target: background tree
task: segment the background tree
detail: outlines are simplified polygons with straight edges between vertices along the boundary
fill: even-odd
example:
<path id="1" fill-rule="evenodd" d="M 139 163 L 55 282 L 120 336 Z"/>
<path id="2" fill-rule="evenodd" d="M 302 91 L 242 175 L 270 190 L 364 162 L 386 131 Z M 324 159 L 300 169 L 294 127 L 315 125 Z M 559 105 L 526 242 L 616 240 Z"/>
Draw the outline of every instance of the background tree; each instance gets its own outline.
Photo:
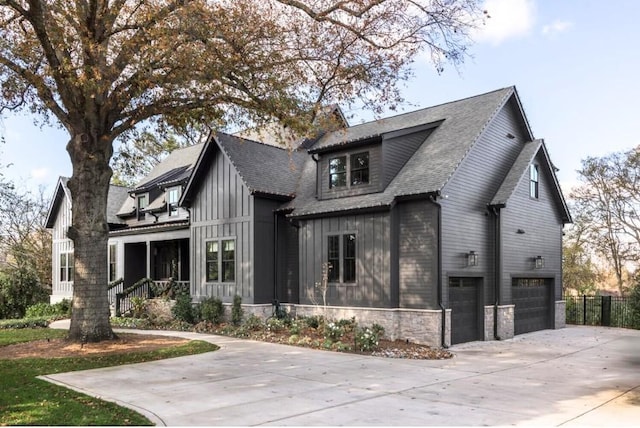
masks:
<path id="1" fill-rule="evenodd" d="M 640 257 L 640 220 L 637 216 L 640 212 L 640 155 L 637 148 L 629 151 L 613 153 L 600 158 L 590 157 L 582 162 L 582 169 L 578 171 L 581 185 L 572 192 L 570 196 L 575 202 L 574 210 L 583 223 L 584 237 L 600 257 L 607 262 L 615 275 L 617 288 L 621 294 L 625 292 L 628 285 L 628 271 L 630 267 L 634 270 Z"/>
<path id="2" fill-rule="evenodd" d="M 212 130 L 207 126 L 198 124 L 187 128 L 166 130 L 165 132 L 155 133 L 144 131 L 130 140 L 121 142 L 111 161 L 111 166 L 113 170 L 112 183 L 120 186 L 132 187 L 150 173 L 151 169 L 174 150 L 203 142 Z"/>
<path id="3" fill-rule="evenodd" d="M 48 205 L 42 189 L 37 195 L 17 189 L 14 184 L 0 176 L 0 318 L 18 318 L 24 316 L 27 307 L 33 304 L 47 301 L 51 282 L 51 234 L 43 227 Z"/>
<path id="4" fill-rule="evenodd" d="M 592 259 L 593 255 L 588 242 L 585 238 L 586 233 L 584 220 L 579 216 L 574 216 L 574 221 L 563 240 L 563 287 L 565 293 L 578 295 L 591 294 L 597 291 L 602 277 Z"/>
<path id="5" fill-rule="evenodd" d="M 439 71 L 447 60 L 456 64 L 462 60 L 470 27 L 481 14 L 475 0 L 316 0 L 311 2 L 292 0 L 242 0 L 224 1 L 202 0 L 0 0 L 0 108 L 26 109 L 58 122 L 69 132 L 68 151 L 74 171 L 68 184 L 75 206 L 68 235 L 73 240 L 75 251 L 75 276 L 70 339 L 96 341 L 114 337 L 108 319 L 106 200 L 112 171 L 109 165 L 115 141 L 143 125 L 151 129 L 197 122 L 217 127 L 230 126 L 244 127 L 276 119 L 299 133 L 308 132 L 315 112 L 324 103 L 349 104 L 359 100 L 373 110 L 401 102 L 397 83 L 412 75 L 409 66 L 419 52 L 426 51 Z"/>

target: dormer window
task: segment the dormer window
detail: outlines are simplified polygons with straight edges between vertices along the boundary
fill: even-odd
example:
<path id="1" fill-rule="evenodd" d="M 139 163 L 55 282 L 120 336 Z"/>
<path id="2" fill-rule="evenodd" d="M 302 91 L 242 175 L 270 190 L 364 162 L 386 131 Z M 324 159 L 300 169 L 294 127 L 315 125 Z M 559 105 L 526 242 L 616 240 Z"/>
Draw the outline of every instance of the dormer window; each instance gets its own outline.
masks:
<path id="1" fill-rule="evenodd" d="M 347 182 L 346 178 L 347 174 L 346 161 L 346 156 L 342 156 L 330 159 L 329 164 L 329 171 L 330 175 L 329 188 L 342 187 L 346 186 Z"/>
<path id="2" fill-rule="evenodd" d="M 350 181 L 352 186 L 355 185 L 365 184 L 369 183 L 369 152 L 364 152 L 351 155 L 350 158 L 351 169 L 350 176 Z"/>
<path id="3" fill-rule="evenodd" d="M 181 193 L 181 186 L 178 186 L 167 189 L 167 202 L 168 212 L 169 216 L 173 216 L 177 215 L 178 207 L 178 203 Z"/>
<path id="4" fill-rule="evenodd" d="M 329 188 L 334 188 L 350 186 L 355 186 L 369 183 L 369 152 L 355 153 L 357 154 L 343 155 L 329 159 Z"/>
<path id="5" fill-rule="evenodd" d="M 139 195 L 136 197 L 137 219 L 140 220 L 144 220 L 145 216 L 144 210 L 148 205 L 148 194 L 141 194 L 143 195 Z"/>

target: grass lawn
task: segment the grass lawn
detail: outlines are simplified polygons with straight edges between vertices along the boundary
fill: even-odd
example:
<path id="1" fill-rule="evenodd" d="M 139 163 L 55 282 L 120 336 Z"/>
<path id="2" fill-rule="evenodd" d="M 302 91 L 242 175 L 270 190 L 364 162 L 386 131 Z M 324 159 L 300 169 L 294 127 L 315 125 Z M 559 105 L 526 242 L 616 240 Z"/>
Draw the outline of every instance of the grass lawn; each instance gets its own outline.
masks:
<path id="1" fill-rule="evenodd" d="M 150 361 L 218 350 L 218 346 L 202 341 L 191 341 L 184 344 L 152 351 L 88 357 L 62 358 L 42 358 L 2 359 L 2 348 L 0 347 L 0 425 L 61 425 L 72 426 L 95 425 L 152 425 L 148 419 L 131 410 L 37 379 L 35 376 Z M 14 330 L 0 330 L 0 346 L 45 338 L 64 337 L 67 332 L 62 330 L 40 329 L 18 329 Z"/>

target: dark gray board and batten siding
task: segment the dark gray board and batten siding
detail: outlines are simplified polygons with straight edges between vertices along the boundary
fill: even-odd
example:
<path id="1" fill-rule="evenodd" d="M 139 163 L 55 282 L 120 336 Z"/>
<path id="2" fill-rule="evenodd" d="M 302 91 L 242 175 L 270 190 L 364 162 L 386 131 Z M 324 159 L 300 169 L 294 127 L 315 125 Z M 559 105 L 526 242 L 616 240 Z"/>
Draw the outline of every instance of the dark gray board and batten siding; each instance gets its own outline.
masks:
<path id="1" fill-rule="evenodd" d="M 229 303 L 236 294 L 241 296 L 244 303 L 254 303 L 254 276 L 253 271 L 254 253 L 253 248 L 254 224 L 252 220 L 254 211 L 254 198 L 226 156 L 216 149 L 216 153 L 195 197 L 190 208 L 192 219 L 191 228 L 192 296 L 196 301 L 208 297 L 217 297 Z M 235 282 L 231 283 L 206 282 L 205 246 L 207 241 L 215 239 L 235 239 L 235 261 L 236 267 Z"/>
<path id="2" fill-rule="evenodd" d="M 299 257 L 300 261 L 300 304 L 323 304 L 320 291 L 316 284 L 321 284 L 322 272 L 322 263 L 327 261 L 328 235 L 352 233 L 356 233 L 356 283 L 348 283 L 330 284 L 327 293 L 327 305 L 370 307 L 390 307 L 391 298 L 390 279 L 390 216 L 388 212 L 382 212 L 316 219 L 309 219 L 300 221 L 299 237 L 300 247 Z"/>
<path id="3" fill-rule="evenodd" d="M 521 122 L 515 101 L 511 99 L 497 113 L 473 146 L 442 191 L 442 266 L 442 281 L 446 286 L 449 277 L 473 277 L 485 279 L 480 283 L 484 288 L 482 295 L 485 304 L 491 304 L 494 300 L 494 289 L 495 253 L 494 218 L 487 207 L 507 175 L 523 146 L 531 137 Z M 466 267 L 466 255 L 471 251 L 478 253 L 478 265 L 474 267 Z M 443 300 L 448 305 L 448 293 L 444 293 Z M 515 137 L 510 139 L 509 134 Z"/>

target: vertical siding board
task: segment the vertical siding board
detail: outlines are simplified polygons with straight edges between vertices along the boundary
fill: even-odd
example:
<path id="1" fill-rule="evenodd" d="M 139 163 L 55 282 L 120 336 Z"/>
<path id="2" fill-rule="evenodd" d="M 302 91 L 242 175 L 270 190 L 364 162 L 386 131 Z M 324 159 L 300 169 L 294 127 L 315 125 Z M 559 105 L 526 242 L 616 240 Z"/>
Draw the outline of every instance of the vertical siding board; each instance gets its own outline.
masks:
<path id="1" fill-rule="evenodd" d="M 314 304 L 314 284 L 321 281 L 321 264 L 327 260 L 327 236 L 331 233 L 340 233 L 355 232 L 357 237 L 356 250 L 357 284 L 332 284 L 327 292 L 328 304 L 343 306 L 378 307 L 389 307 L 389 284 L 388 241 L 390 221 L 388 212 L 373 214 L 306 220 L 301 223 L 299 236 L 300 242 L 300 303 Z M 321 304 L 321 293 L 317 292 L 315 300 Z"/>

